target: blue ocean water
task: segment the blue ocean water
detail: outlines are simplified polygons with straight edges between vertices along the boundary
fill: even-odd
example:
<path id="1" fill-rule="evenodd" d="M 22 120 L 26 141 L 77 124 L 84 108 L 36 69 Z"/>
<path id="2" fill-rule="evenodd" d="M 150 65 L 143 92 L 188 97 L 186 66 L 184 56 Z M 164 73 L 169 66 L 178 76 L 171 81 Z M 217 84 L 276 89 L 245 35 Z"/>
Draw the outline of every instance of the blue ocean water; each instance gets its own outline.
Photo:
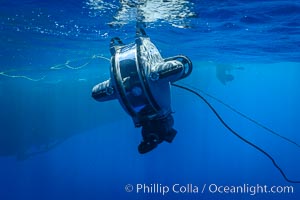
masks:
<path id="1" fill-rule="evenodd" d="M 185 199 L 300 199 L 300 184 L 288 183 L 275 167 L 270 159 L 256 149 L 240 140 L 224 127 L 209 108 L 197 96 L 172 86 L 172 107 L 174 111 L 175 129 L 179 132 L 171 144 L 164 143 L 148 154 L 140 155 L 136 149 L 142 138 L 139 129 L 134 127 L 132 120 L 123 110 L 118 101 L 100 103 L 91 98 L 91 90 L 94 85 L 108 78 L 110 62 L 109 42 L 112 37 L 119 37 L 126 43 L 134 42 L 136 21 L 143 21 L 148 35 L 164 57 L 184 54 L 192 60 L 194 68 L 191 76 L 179 82 L 199 92 L 204 91 L 293 141 L 300 144 L 299 125 L 300 45 L 300 2 L 279 0 L 251 1 L 244 0 L 212 1 L 172 0 L 168 1 L 66 0 L 41 1 L 35 0 L 0 0 L 0 6 L 0 103 L 0 199 Z M 255 125 L 212 98 L 202 93 L 215 108 L 230 127 L 273 157 L 289 179 L 300 180 L 300 148 Z M 218 69 L 225 69 L 235 78 L 227 83 L 217 76 Z M 253 191 L 254 186 L 267 186 L 268 192 Z M 246 188 L 243 192 L 235 192 L 231 189 L 239 186 Z M 277 193 L 269 192 L 272 186 L 277 186 Z M 228 186 L 231 190 L 226 192 L 224 188 L 215 186 Z M 282 190 L 287 186 L 291 186 L 289 192 Z M 169 193 L 163 194 L 162 190 L 167 188 Z"/>

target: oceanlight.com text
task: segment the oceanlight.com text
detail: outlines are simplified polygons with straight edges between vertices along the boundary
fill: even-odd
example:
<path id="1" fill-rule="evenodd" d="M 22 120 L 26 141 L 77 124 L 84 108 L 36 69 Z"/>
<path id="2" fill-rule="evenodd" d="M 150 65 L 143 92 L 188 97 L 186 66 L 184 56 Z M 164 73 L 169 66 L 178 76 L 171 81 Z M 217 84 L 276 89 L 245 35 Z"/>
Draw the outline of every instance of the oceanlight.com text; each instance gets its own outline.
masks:
<path id="1" fill-rule="evenodd" d="M 209 193 L 229 194 L 248 194 L 254 196 L 252 195 L 261 194 L 293 194 L 294 190 L 293 186 L 274 186 L 262 185 L 258 184 L 254 185 L 245 184 L 237 186 L 229 186 L 214 184 L 210 184 L 207 189 Z"/>
<path id="2" fill-rule="evenodd" d="M 157 194 L 166 195 L 171 193 L 176 194 L 225 194 L 223 195 L 230 194 L 247 194 L 253 196 L 259 194 L 294 194 L 294 186 L 271 186 L 258 184 L 254 185 L 247 184 L 235 185 L 221 185 L 213 183 L 211 184 L 205 184 L 199 185 L 188 183 L 190 184 L 183 184 L 175 183 L 170 185 L 157 183 L 150 184 L 142 183 L 136 184 L 127 184 L 125 187 L 125 191 L 134 193 L 139 194 Z"/>

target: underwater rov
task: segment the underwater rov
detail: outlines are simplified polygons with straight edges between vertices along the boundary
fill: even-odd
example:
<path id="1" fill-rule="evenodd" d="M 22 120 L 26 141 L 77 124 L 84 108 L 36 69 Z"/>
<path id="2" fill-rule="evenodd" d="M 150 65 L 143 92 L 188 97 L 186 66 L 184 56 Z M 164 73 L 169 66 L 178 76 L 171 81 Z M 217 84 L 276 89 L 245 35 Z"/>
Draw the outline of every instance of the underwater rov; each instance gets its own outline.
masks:
<path id="1" fill-rule="evenodd" d="M 192 63 L 186 56 L 180 55 L 163 59 L 158 50 L 146 34 L 142 28 L 134 43 L 126 45 L 118 38 L 113 38 L 110 43 L 111 61 L 111 65 L 110 70 L 111 78 L 94 86 L 92 90 L 92 97 L 100 102 L 116 99 L 118 99 L 125 111 L 131 116 L 136 127 L 142 127 L 142 132 L 143 140 L 138 147 L 139 152 L 143 154 L 148 152 L 155 148 L 159 144 L 164 141 L 171 143 L 177 132 L 173 127 L 174 121 L 172 115 L 171 103 L 170 84 L 186 77 L 192 72 Z"/>
<path id="2" fill-rule="evenodd" d="M 159 144 L 164 141 L 171 143 L 175 136 L 177 131 L 172 128 L 174 123 L 172 115 L 170 88 L 171 85 L 178 88 L 183 89 L 199 97 L 213 112 L 222 124 L 234 135 L 242 141 L 256 149 L 267 157 L 281 174 L 286 181 L 292 183 L 300 183 L 300 181 L 289 179 L 272 156 L 260 147 L 244 138 L 227 124 L 212 105 L 201 95 L 191 88 L 176 84 L 175 82 L 184 78 L 191 74 L 192 70 L 192 63 L 186 56 L 180 55 L 164 59 L 161 56 L 158 50 L 146 35 L 143 29 L 139 29 L 137 33 L 139 34 L 134 43 L 126 45 L 117 37 L 112 39 L 110 45 L 110 50 L 112 55 L 110 68 L 111 78 L 94 86 L 92 90 L 92 97 L 100 102 L 118 99 L 125 111 L 131 116 L 136 127 L 142 127 L 142 133 L 143 139 L 138 148 L 139 152 L 143 154 L 153 150 Z M 208 94 L 203 93 L 211 97 L 228 107 L 233 111 L 260 127 L 300 148 L 300 145 L 289 139 L 273 131 L 265 126 L 250 118 Z"/>

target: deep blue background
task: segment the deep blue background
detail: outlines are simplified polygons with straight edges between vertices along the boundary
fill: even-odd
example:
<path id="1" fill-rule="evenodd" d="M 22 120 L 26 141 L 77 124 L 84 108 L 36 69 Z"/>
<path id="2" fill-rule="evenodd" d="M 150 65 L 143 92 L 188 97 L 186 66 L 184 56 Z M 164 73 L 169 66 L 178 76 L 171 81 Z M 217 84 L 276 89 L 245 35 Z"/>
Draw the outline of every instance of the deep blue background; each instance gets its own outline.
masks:
<path id="1" fill-rule="evenodd" d="M 198 185 L 201 191 L 202 184 L 235 185 L 294 185 L 294 194 L 258 194 L 252 199 L 300 199 L 300 185 L 287 183 L 269 160 L 255 149 L 244 143 L 225 129 L 206 105 L 193 95 L 176 88 L 172 88 L 172 105 L 174 112 L 175 128 L 179 132 L 172 144 L 164 143 L 147 155 L 139 155 L 136 148 L 141 139 L 140 130 L 135 128 L 130 118 L 116 101 L 100 103 L 91 99 L 91 87 L 109 76 L 109 62 L 105 59 L 93 58 L 93 54 L 110 59 L 108 46 L 111 37 L 119 36 L 125 43 L 134 42 L 135 26 L 134 8 L 130 8 L 125 16 L 121 15 L 122 7 L 118 1 L 50 1 L 20 0 L 12 1 L 1 0 L 0 49 L 0 199 L 215 199 L 249 199 L 251 195 L 231 194 L 169 194 L 163 197 L 159 194 L 147 194 L 125 193 L 124 185 L 138 183 L 170 185 L 177 183 Z M 181 54 L 189 56 L 194 64 L 193 75 L 180 82 L 205 91 L 276 131 L 282 135 L 300 143 L 299 127 L 300 43 L 300 1 L 276 1 L 191 1 L 182 5 L 178 0 L 172 10 L 165 8 L 164 13 L 190 13 L 183 17 L 159 17 L 146 23 L 146 32 L 165 57 Z M 239 133 L 268 152 L 274 158 L 290 179 L 300 180 L 300 152 L 299 148 L 269 133 L 245 120 L 214 100 L 207 97 L 227 123 Z M 232 69 L 235 80 L 224 85 L 216 78 L 215 71 L 220 64 L 244 70 Z"/>

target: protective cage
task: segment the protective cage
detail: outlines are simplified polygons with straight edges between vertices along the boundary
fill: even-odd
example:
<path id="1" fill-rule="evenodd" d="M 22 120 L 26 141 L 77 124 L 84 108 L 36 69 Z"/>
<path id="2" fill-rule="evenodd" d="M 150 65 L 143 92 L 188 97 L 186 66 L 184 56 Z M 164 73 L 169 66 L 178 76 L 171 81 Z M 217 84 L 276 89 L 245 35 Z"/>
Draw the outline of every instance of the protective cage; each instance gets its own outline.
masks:
<path id="1" fill-rule="evenodd" d="M 139 127 L 144 121 L 163 118 L 169 115 L 172 112 L 171 107 L 170 82 L 171 83 L 186 77 L 192 72 L 192 63 L 186 56 L 180 55 L 174 57 L 163 59 L 158 50 L 150 40 L 149 37 L 144 36 L 136 38 L 135 43 L 124 45 L 119 38 L 114 38 L 111 40 L 110 49 L 112 55 L 111 62 L 111 78 L 93 87 L 92 96 L 99 101 L 105 101 L 114 99 L 118 99 L 120 103 L 125 110 L 133 119 L 135 126 Z"/>

